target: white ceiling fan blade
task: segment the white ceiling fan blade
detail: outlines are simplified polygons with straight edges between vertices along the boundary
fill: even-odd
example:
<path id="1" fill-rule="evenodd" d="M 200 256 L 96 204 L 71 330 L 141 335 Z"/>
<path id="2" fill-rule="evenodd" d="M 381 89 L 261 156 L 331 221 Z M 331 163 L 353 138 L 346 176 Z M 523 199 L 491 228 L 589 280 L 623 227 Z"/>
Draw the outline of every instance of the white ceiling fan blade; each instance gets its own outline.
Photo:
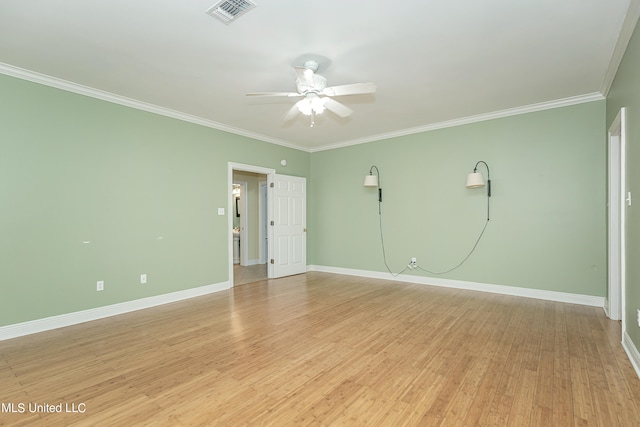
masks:
<path id="1" fill-rule="evenodd" d="M 375 84 L 371 82 L 367 82 L 365 83 L 359 83 L 328 87 L 323 90 L 322 93 L 328 96 L 336 96 L 349 95 L 364 94 L 375 93 L 377 88 Z"/>
<path id="2" fill-rule="evenodd" d="M 293 97 L 297 97 L 302 96 L 302 95 L 298 93 L 288 92 L 256 92 L 252 93 L 246 93 L 245 96 L 280 96 Z"/>
<path id="3" fill-rule="evenodd" d="M 341 117 L 345 118 L 352 114 L 353 111 L 344 105 L 330 98 L 323 98 L 323 103 L 325 108 Z"/>
<path id="4" fill-rule="evenodd" d="M 298 115 L 299 111 L 297 104 L 297 103 L 293 106 L 283 115 L 282 120 L 286 122 L 291 120 L 295 118 Z"/>
<path id="5" fill-rule="evenodd" d="M 296 66 L 295 68 L 297 75 L 298 80 L 304 85 L 309 86 L 313 86 L 314 84 L 314 73 L 311 69 L 304 67 L 300 66 Z"/>

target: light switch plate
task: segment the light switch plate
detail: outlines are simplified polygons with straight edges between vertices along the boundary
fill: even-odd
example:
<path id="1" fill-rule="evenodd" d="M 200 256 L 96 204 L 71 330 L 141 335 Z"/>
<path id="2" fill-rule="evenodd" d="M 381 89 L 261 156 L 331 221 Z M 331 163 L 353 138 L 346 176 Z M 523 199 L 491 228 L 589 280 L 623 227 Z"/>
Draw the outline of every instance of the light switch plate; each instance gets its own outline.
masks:
<path id="1" fill-rule="evenodd" d="M 223 208 L 218 208 L 218 215 L 224 215 L 225 213 L 225 209 Z"/>

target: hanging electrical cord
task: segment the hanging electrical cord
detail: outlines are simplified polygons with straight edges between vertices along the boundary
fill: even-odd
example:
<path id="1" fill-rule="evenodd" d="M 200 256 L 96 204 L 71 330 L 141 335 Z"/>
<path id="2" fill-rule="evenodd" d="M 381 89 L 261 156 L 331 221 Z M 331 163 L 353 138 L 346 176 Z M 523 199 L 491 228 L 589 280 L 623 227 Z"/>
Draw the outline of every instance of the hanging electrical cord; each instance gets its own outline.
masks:
<path id="1" fill-rule="evenodd" d="M 382 223 L 382 214 L 380 208 L 379 213 L 379 223 L 380 235 L 383 257 L 383 261 L 387 270 L 392 276 L 396 277 L 402 274 L 408 270 L 412 270 L 416 269 L 435 275 L 439 275 L 446 274 L 462 266 L 471 256 L 473 254 L 486 230 L 490 220 L 488 216 L 479 235 L 468 254 L 455 266 L 445 271 L 435 272 L 417 265 L 415 266 L 407 265 L 404 269 L 397 273 L 393 273 L 387 262 Z"/>
<path id="2" fill-rule="evenodd" d="M 393 273 L 389 266 L 387 262 L 386 256 L 386 252 L 384 242 L 384 237 L 382 223 L 382 196 L 381 179 L 379 169 L 375 165 L 370 168 L 369 174 L 365 176 L 364 185 L 366 187 L 377 187 L 378 196 L 379 226 L 382 250 L 384 264 L 388 271 L 392 276 L 396 277 L 406 271 L 409 267 L 408 266 L 404 269 L 398 273 Z M 375 169 L 376 175 L 373 174 Z"/>
<path id="3" fill-rule="evenodd" d="M 455 270 L 464 264 L 474 252 L 480 241 L 489 223 L 490 217 L 491 182 L 489 168 L 486 162 L 478 161 L 475 166 L 473 173 L 469 174 L 467 180 L 467 188 L 479 188 L 485 186 L 484 180 L 479 172 L 477 172 L 478 165 L 483 164 L 487 170 L 487 218 L 482 230 L 468 254 L 462 259 L 462 261 L 455 266 L 447 270 L 439 272 L 435 272 L 421 267 L 417 265 L 415 267 L 411 266 L 407 266 L 412 269 L 416 268 L 422 271 L 435 275 L 440 275 L 448 273 Z"/>
<path id="4" fill-rule="evenodd" d="M 436 272 L 423 268 L 418 265 L 414 267 L 406 267 L 411 269 L 415 268 L 428 273 L 435 275 L 440 275 L 448 273 L 455 270 L 463 265 L 471 256 L 475 250 L 479 243 L 489 223 L 489 219 L 488 218 L 480 234 L 469 252 L 463 259 L 460 263 L 453 267 L 445 271 L 440 272 Z"/>
<path id="5" fill-rule="evenodd" d="M 406 271 L 410 269 L 407 265 L 404 269 L 397 273 L 393 273 L 387 262 L 383 231 L 382 222 L 381 200 L 379 203 L 379 225 L 381 244 L 384 264 L 387 270 L 393 277 L 397 277 Z"/>
<path id="6" fill-rule="evenodd" d="M 489 168 L 486 162 L 482 161 L 478 161 L 475 166 L 473 173 L 469 174 L 467 180 L 467 188 L 479 188 L 485 186 L 484 180 L 479 172 L 477 172 L 478 165 L 483 164 L 487 169 L 487 219 L 479 235 L 471 249 L 463 259 L 458 264 L 451 268 L 444 271 L 437 272 L 426 269 L 417 265 L 408 264 L 404 269 L 395 274 L 388 265 L 384 240 L 382 213 L 382 190 L 380 186 L 380 174 L 377 166 L 372 166 L 368 176 L 366 176 L 364 185 L 368 187 L 377 187 L 379 196 L 378 200 L 379 208 L 379 227 L 381 244 L 384 264 L 387 270 L 393 277 L 397 277 L 407 271 L 417 269 L 435 275 L 440 275 L 448 273 L 455 270 L 460 267 L 469 259 L 476 249 L 488 226 L 490 218 L 491 181 Z M 378 176 L 373 175 L 374 167 Z"/>

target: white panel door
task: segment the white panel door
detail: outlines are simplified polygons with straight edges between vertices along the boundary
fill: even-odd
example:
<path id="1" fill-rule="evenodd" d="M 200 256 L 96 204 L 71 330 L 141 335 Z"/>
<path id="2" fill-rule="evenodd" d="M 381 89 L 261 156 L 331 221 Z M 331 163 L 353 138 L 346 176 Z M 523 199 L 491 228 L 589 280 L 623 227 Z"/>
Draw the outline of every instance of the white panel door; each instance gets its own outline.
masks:
<path id="1" fill-rule="evenodd" d="M 306 272 L 306 178 L 274 174 L 269 176 L 270 206 L 269 259 L 268 277 L 274 278 L 298 274 Z"/>

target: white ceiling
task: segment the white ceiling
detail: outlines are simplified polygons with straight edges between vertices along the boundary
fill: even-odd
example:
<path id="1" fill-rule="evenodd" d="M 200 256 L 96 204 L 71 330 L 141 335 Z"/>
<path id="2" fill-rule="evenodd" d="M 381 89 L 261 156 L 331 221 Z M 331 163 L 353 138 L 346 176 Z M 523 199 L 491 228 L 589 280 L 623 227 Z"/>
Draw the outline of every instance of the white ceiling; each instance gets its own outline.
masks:
<path id="1" fill-rule="evenodd" d="M 216 1 L 204 0 L 55 0 L 3 0 L 0 4 L 0 72 L 34 80 L 264 140 L 312 151 L 369 141 L 489 117 L 597 99 L 605 95 L 638 16 L 638 0 L 422 0 L 387 2 L 328 0 L 256 0 L 258 6 L 227 26 L 205 13 Z M 243 94 L 258 91 L 295 91 L 295 67 L 308 59 L 316 59 L 321 64 L 318 73 L 327 77 L 329 86 L 368 81 L 376 83 L 378 93 L 337 98 L 355 112 L 345 120 L 325 111 L 311 128 L 306 115 L 286 124 L 280 119 L 297 98 L 250 98 Z"/>

